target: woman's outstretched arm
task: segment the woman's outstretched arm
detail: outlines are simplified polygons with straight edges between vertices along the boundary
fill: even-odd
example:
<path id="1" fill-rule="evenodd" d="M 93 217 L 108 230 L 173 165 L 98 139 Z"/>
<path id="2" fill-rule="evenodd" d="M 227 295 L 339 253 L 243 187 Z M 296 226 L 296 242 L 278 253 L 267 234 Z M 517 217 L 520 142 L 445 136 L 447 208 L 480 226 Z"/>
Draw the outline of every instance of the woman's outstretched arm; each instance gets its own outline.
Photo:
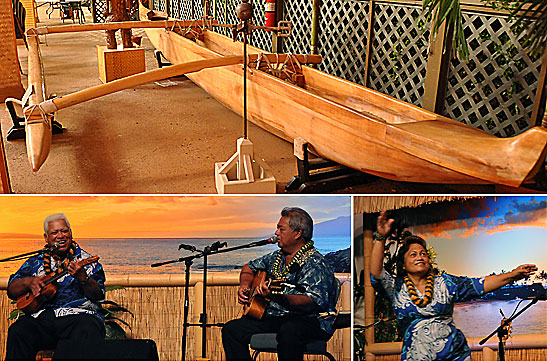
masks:
<path id="1" fill-rule="evenodd" d="M 385 210 L 379 214 L 377 222 L 377 233 L 380 239 L 376 239 L 371 252 L 370 265 L 370 272 L 372 276 L 379 278 L 381 275 L 383 264 L 385 242 L 387 237 L 391 232 L 391 227 L 395 219 L 387 219 Z"/>
<path id="2" fill-rule="evenodd" d="M 487 293 L 495 290 L 504 286 L 513 281 L 516 281 L 531 275 L 538 270 L 537 266 L 533 264 L 525 264 L 519 266 L 510 272 L 497 275 L 491 275 L 485 277 L 484 286 L 484 292 Z"/>

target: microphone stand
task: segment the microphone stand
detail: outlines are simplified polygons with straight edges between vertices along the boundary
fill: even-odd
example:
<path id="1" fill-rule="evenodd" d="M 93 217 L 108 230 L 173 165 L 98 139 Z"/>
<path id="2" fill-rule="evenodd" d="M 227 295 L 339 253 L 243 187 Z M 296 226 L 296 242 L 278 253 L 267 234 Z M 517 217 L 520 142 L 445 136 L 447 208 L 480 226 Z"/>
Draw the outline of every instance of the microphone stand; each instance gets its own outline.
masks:
<path id="1" fill-rule="evenodd" d="M 17 255 L 9 257 L 2 259 L 0 259 L 0 263 L 4 262 L 21 260 L 24 259 L 30 258 L 30 256 L 37 254 L 43 253 L 49 249 L 45 247 L 42 249 L 30 252 Z"/>
<path id="2" fill-rule="evenodd" d="M 197 254 L 176 259 L 152 264 L 151 267 L 157 267 L 169 264 L 181 262 L 185 262 L 185 284 L 183 310 L 183 325 L 182 348 L 182 361 L 184 361 L 186 356 L 186 347 L 187 329 L 191 326 L 197 326 L 202 327 L 202 358 L 206 358 L 206 328 L 213 326 L 223 326 L 223 323 L 207 324 L 206 303 L 207 275 L 207 256 L 229 252 L 241 249 L 256 247 L 268 244 L 272 244 L 269 240 L 265 241 L 257 241 L 238 246 L 221 249 L 218 249 L 224 245 L 218 242 L 206 247 Z M 203 312 L 200 316 L 200 321 L 197 325 L 188 323 L 189 301 L 190 268 L 194 261 L 192 260 L 203 257 L 204 263 L 203 288 L 204 289 L 202 303 Z"/>
<path id="3" fill-rule="evenodd" d="M 535 297 L 534 299 L 521 310 L 517 313 L 502 322 L 499 327 L 486 337 L 479 342 L 479 345 L 483 345 L 487 341 L 493 336 L 497 334 L 499 340 L 498 347 L 499 361 L 505 361 L 505 353 L 503 341 L 503 337 L 507 335 L 507 331 L 503 328 L 512 322 L 512 321 L 526 310 L 539 301 L 539 297 Z"/>

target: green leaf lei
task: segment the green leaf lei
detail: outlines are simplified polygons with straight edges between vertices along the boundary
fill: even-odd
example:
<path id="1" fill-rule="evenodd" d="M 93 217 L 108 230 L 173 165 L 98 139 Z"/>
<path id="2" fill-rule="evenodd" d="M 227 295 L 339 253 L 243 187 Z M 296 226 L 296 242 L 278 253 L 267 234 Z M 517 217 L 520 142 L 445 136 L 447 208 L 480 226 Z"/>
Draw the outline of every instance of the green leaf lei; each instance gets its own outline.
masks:
<path id="1" fill-rule="evenodd" d="M 313 255 L 317 251 L 314 247 L 314 242 L 311 240 L 304 244 L 297 252 L 293 257 L 290 262 L 281 269 L 282 256 L 284 256 L 282 250 L 278 251 L 273 263 L 271 271 L 272 275 L 277 279 L 285 279 L 291 270 L 296 264 L 300 267 L 306 262 L 309 257 Z"/>

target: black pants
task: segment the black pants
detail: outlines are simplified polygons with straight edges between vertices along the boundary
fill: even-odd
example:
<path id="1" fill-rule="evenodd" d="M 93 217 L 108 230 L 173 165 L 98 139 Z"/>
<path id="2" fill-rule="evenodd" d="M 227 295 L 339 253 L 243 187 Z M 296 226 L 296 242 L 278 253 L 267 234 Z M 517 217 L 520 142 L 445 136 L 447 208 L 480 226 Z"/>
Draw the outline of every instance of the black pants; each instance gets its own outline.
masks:
<path id="1" fill-rule="evenodd" d="M 64 339 L 79 341 L 99 341 L 104 339 L 105 333 L 105 328 L 103 323 L 97 317 L 87 314 L 70 315 L 59 317 L 55 317 L 53 310 L 46 310 L 40 314 L 37 318 L 25 315 L 21 317 L 13 324 L 9 327 L 6 348 L 6 360 L 34 360 L 37 352 L 44 349 L 54 349 L 59 340 Z"/>
<path id="2" fill-rule="evenodd" d="M 244 316 L 242 318 L 229 321 L 222 329 L 222 339 L 227 361 L 244 360 L 251 360 L 249 349 L 249 343 L 252 335 L 258 333 L 277 333 L 278 351 L 278 360 L 302 360 L 304 353 L 306 343 L 313 339 L 327 340 L 332 336 L 320 329 L 319 321 L 315 318 L 300 316 L 295 316 L 273 317 L 264 316 L 262 320 L 258 320 Z"/>

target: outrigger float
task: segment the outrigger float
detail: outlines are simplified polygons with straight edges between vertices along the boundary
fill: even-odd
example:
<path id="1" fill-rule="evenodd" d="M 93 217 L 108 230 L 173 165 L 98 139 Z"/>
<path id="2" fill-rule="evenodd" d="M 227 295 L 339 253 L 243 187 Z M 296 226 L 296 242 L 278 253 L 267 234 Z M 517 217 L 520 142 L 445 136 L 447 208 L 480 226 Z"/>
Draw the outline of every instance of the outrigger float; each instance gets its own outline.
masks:
<path id="1" fill-rule="evenodd" d="M 303 64 L 319 63 L 321 57 L 317 55 L 272 54 L 249 45 L 247 62 L 250 68 L 247 83 L 247 111 L 250 121 L 289 141 L 304 140 L 320 156 L 361 171 L 396 181 L 455 184 L 500 184 L 516 187 L 533 182 L 535 176 L 544 164 L 547 153 L 547 130 L 537 126 L 511 138 L 500 138 L 473 127 L 428 111 L 373 90 L 314 69 Z M 243 59 L 241 43 L 211 30 L 215 23 L 207 20 L 189 21 L 163 18 L 161 13 L 152 11 L 140 4 L 140 21 L 115 23 L 61 26 L 30 29 L 26 32 L 29 48 L 29 75 L 28 106 L 23 102 L 26 121 L 27 152 L 32 169 L 36 172 L 47 158 L 51 142 L 51 116 L 58 110 L 117 91 L 148 82 L 184 74 L 227 107 L 239 114 L 243 113 L 242 65 Z M 174 66 L 134 75 L 58 98 L 46 99 L 45 80 L 39 52 L 38 35 L 66 32 L 117 29 L 123 28 L 144 28 L 151 42 Z"/>

